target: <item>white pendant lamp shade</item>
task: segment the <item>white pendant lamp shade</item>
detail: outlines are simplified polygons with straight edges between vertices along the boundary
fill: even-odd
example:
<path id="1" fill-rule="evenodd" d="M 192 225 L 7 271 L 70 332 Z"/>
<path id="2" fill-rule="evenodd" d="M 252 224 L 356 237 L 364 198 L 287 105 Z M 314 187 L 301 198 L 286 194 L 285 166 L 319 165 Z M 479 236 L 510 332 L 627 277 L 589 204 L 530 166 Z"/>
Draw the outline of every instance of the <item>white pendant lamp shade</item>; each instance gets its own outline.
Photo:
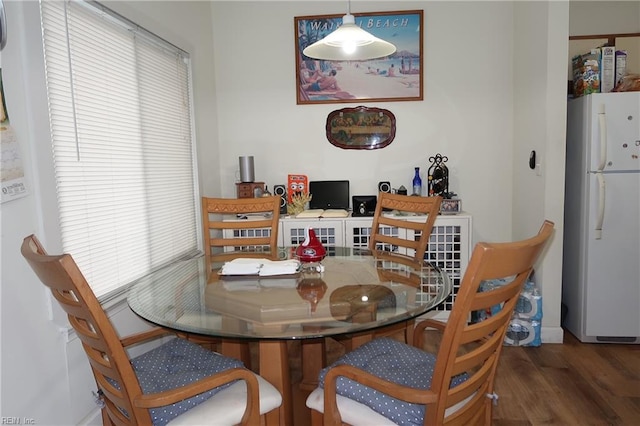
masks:
<path id="1" fill-rule="evenodd" d="M 303 50 L 303 54 L 309 58 L 333 61 L 356 60 L 368 60 L 387 56 L 395 53 L 396 47 L 392 44 L 376 37 L 356 25 L 354 16 L 349 13 L 343 17 L 343 24 L 337 29 L 322 39 L 308 46 Z"/>

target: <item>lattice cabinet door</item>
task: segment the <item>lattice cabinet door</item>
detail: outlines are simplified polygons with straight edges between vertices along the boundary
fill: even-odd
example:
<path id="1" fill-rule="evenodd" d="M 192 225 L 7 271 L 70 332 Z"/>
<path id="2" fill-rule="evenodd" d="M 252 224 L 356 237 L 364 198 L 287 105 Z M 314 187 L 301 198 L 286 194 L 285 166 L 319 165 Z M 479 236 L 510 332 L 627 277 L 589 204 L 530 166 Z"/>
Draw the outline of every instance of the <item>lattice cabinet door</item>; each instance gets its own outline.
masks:
<path id="1" fill-rule="evenodd" d="M 345 240 L 348 247 L 359 248 L 368 248 L 371 237 L 371 225 L 373 222 L 373 218 L 367 217 L 358 217 L 345 220 Z M 404 238 L 406 234 L 404 229 L 399 229 L 394 226 L 382 226 L 381 230 L 384 235 L 390 235 L 396 237 L 400 237 Z M 376 248 L 380 250 L 390 251 L 388 252 L 406 254 L 407 249 L 387 244 L 378 244 Z"/>
<path id="2" fill-rule="evenodd" d="M 335 251 L 335 247 L 345 246 L 343 230 L 344 220 L 310 219 L 287 219 L 281 222 L 282 226 L 282 232 L 284 240 L 284 246 L 297 246 L 305 241 L 305 229 L 308 225 L 314 230 L 317 236 L 326 249 L 329 256 Z"/>
<path id="3" fill-rule="evenodd" d="M 367 249 L 371 232 L 372 217 L 358 217 L 356 218 L 349 218 L 345 223 L 345 245 L 349 247 Z"/>
<path id="4" fill-rule="evenodd" d="M 226 229 L 222 231 L 224 238 L 243 238 L 266 237 L 270 236 L 271 230 L 266 228 L 257 228 L 253 229 Z M 224 251 L 251 251 L 256 252 L 269 251 L 269 246 L 238 246 L 236 247 L 225 247 Z M 282 235 L 282 223 L 280 220 L 278 228 L 278 246 L 282 246 L 284 241 Z M 246 223 L 247 220 L 254 220 L 250 218 L 246 219 L 238 220 L 238 222 Z M 235 220 L 228 220 L 225 222 L 235 222 Z"/>
<path id="5" fill-rule="evenodd" d="M 455 298 L 459 290 L 462 278 L 469 262 L 471 251 L 471 215 L 441 215 L 436 219 L 425 254 L 425 259 L 436 265 L 446 271 L 450 279 L 453 286 L 453 291 L 447 300 L 435 310 L 442 311 L 448 312 L 452 309 Z M 420 235 L 414 235 L 415 239 Z"/>
<path id="6" fill-rule="evenodd" d="M 345 242 L 348 247 L 367 249 L 370 240 L 372 220 L 374 220 L 370 217 L 358 217 L 345 220 Z M 382 226 L 382 232 L 386 235 L 399 236 L 400 232 L 404 233 L 404 231 L 394 227 Z M 398 247 L 392 247 L 389 245 L 379 244 L 377 248 L 383 250 L 394 252 L 399 252 Z M 401 249 L 401 252 L 403 253 L 407 250 Z"/>
<path id="7" fill-rule="evenodd" d="M 446 271 L 453 285 L 452 295 L 437 310 L 443 312 L 446 317 L 452 306 L 460 287 L 461 279 L 468 264 L 471 252 L 471 216 L 464 214 L 458 215 L 440 215 L 436 220 L 424 258 Z M 369 242 L 372 218 L 350 218 L 345 220 L 345 242 L 347 246 L 366 248 Z M 420 238 L 418 232 L 413 235 L 408 235 L 407 238 Z M 396 232 L 396 236 L 399 229 L 389 229 L 389 232 Z M 394 250 L 390 247 L 385 249 Z M 403 253 L 410 255 L 414 253 Z"/>

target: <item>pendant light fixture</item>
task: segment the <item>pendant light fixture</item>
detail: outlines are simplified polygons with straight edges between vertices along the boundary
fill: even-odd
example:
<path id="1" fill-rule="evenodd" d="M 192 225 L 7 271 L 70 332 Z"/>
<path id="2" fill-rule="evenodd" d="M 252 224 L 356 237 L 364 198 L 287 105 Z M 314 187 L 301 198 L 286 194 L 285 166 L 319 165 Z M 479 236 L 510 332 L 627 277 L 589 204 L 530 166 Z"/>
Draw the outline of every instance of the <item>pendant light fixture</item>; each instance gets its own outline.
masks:
<path id="1" fill-rule="evenodd" d="M 322 39 L 308 46 L 303 50 L 303 54 L 308 57 L 315 59 L 334 61 L 355 60 L 368 60 L 387 56 L 392 54 L 396 51 L 396 47 L 392 44 L 376 37 L 361 28 L 355 24 L 355 18 L 351 13 L 349 0 L 348 5 L 348 13 L 342 17 L 342 25 L 337 29 Z"/>

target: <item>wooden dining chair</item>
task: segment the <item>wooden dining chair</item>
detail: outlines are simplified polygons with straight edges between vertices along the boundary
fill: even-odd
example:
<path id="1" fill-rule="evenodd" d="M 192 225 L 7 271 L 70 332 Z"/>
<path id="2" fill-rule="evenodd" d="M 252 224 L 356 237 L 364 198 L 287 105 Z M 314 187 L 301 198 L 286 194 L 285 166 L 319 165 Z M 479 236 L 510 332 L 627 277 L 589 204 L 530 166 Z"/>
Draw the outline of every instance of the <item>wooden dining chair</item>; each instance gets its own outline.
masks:
<path id="1" fill-rule="evenodd" d="M 377 257 L 384 256 L 393 256 L 394 260 L 418 267 L 422 264 L 434 223 L 439 213 L 442 197 L 438 196 L 423 197 L 402 195 L 380 192 L 372 224 L 369 242 L 369 248 Z M 401 220 L 388 214 L 388 210 L 404 216 Z M 406 220 L 406 215 L 416 215 L 415 219 Z"/>
<path id="2" fill-rule="evenodd" d="M 213 255 L 218 261 L 232 260 L 240 255 L 247 257 L 278 259 L 278 232 L 281 196 L 268 196 L 264 197 L 235 199 L 202 197 L 202 212 L 204 236 L 205 253 L 208 257 Z"/>
<path id="3" fill-rule="evenodd" d="M 346 354 L 319 374 L 320 386 L 311 393 L 306 402 L 312 410 L 312 424 L 337 425 L 347 424 L 356 425 L 414 424 L 429 425 L 491 425 L 492 407 L 498 400 L 494 392 L 494 382 L 505 334 L 521 291 L 543 249 L 553 232 L 553 222 L 545 221 L 536 236 L 522 241 L 503 243 L 478 243 L 475 247 L 447 323 L 428 319 L 418 324 L 412 346 L 389 338 L 375 339 Z M 442 331 L 442 338 L 436 355 L 423 350 L 423 331 L 429 327 Z M 481 322 L 469 323 L 471 313 L 479 310 L 493 312 Z M 479 292 L 482 283 L 506 278 L 505 283 Z"/>
<path id="4" fill-rule="evenodd" d="M 47 255 L 37 238 L 32 235 L 25 238 L 21 247 L 22 254 L 41 281 L 50 289 L 54 297 L 66 312 L 70 323 L 80 339 L 90 364 L 103 404 L 102 416 L 104 425 L 154 425 L 172 423 L 200 425 L 204 424 L 229 425 L 243 424 L 258 425 L 263 420 L 260 416 L 279 407 L 282 402 L 281 394 L 269 383 L 243 366 L 241 362 L 207 350 L 196 344 L 177 337 L 167 339 L 170 332 L 164 329 L 156 329 L 120 338 L 71 255 Z M 134 345 L 163 337 L 164 343 L 137 357 L 130 359 L 126 350 Z"/>
<path id="5" fill-rule="evenodd" d="M 268 196 L 252 198 L 220 198 L 202 197 L 202 213 L 204 237 L 204 245 L 207 269 L 210 271 L 212 262 L 224 262 L 241 257 L 246 258 L 264 258 L 278 260 L 278 236 L 281 196 Z M 236 342 L 234 353 L 249 367 L 251 362 L 251 355 L 249 343 L 245 342 Z M 220 339 L 210 338 L 205 336 L 191 335 L 185 335 L 188 339 L 201 345 L 213 347 L 220 344 Z"/>
<path id="6" fill-rule="evenodd" d="M 375 258 L 401 263 L 419 269 L 423 263 L 425 253 L 435 221 L 439 213 L 442 197 L 438 196 L 427 197 L 402 195 L 380 192 L 372 224 L 369 242 L 369 247 Z M 411 342 L 415 320 L 408 321 L 378 329 L 374 335 L 377 337 L 394 335 L 398 333 L 402 333 L 406 342 Z M 345 346 L 345 350 L 349 351 L 353 349 L 354 336 L 347 335 L 335 339 Z M 402 220 L 392 216 L 391 212 L 397 214 L 404 215 Z M 404 220 L 409 215 L 415 215 L 415 220 Z"/>

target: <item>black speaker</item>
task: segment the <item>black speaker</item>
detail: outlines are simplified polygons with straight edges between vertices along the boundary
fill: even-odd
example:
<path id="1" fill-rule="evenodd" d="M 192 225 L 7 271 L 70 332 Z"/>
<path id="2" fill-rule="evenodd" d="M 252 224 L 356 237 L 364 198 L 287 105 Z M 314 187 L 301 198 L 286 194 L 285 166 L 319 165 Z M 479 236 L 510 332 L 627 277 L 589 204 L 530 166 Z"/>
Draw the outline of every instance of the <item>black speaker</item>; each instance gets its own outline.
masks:
<path id="1" fill-rule="evenodd" d="M 287 186 L 285 185 L 274 185 L 273 189 L 274 193 L 274 195 L 278 195 L 281 197 L 280 208 L 280 214 L 286 214 L 287 212 Z"/>
<path id="2" fill-rule="evenodd" d="M 377 196 L 373 195 L 369 195 L 365 196 L 352 196 L 352 201 L 353 209 L 352 216 L 374 216 L 376 208 L 377 200 Z"/>
<path id="3" fill-rule="evenodd" d="M 378 183 L 378 191 L 381 192 L 390 193 L 391 191 L 391 186 L 390 182 L 386 181 L 382 181 Z"/>

